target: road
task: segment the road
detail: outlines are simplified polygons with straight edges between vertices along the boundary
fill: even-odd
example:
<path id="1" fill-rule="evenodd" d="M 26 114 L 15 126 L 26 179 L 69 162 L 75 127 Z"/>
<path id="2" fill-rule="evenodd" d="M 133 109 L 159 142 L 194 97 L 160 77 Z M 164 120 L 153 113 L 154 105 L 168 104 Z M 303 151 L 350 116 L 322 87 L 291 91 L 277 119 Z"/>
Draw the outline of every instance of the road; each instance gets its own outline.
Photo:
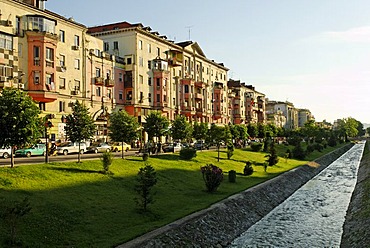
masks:
<path id="1" fill-rule="evenodd" d="M 43 156 L 35 156 L 30 158 L 24 157 L 15 157 L 15 165 L 36 164 L 45 163 L 45 157 Z M 63 155 L 49 156 L 49 162 L 58 162 L 73 161 L 77 161 L 78 157 L 78 154 L 70 154 L 68 155 Z M 101 157 L 103 153 L 86 153 L 81 155 L 81 160 L 96 159 Z M 10 166 L 10 158 L 5 159 L 1 158 L 0 159 L 0 167 L 6 166 Z M 138 151 L 136 150 L 132 150 L 124 153 L 125 156 L 133 156 Z M 114 153 L 115 158 L 116 157 L 121 157 L 121 152 L 118 152 Z"/>

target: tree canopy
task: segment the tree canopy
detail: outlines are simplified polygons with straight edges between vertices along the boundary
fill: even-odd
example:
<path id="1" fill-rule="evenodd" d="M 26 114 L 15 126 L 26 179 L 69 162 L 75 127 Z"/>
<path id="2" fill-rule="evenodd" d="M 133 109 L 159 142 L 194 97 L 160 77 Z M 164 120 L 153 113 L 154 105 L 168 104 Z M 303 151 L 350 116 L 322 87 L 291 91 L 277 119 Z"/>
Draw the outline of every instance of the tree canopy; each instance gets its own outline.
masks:
<path id="1" fill-rule="evenodd" d="M 143 124 L 144 130 L 144 131 L 148 133 L 149 139 L 149 140 L 153 140 L 154 137 L 157 137 L 159 142 L 162 136 L 163 136 L 168 132 L 169 122 L 167 118 L 161 115 L 161 113 L 157 112 L 152 112 L 147 116 L 145 117 L 146 123 Z"/>
<path id="2" fill-rule="evenodd" d="M 109 120 L 109 124 L 108 128 L 110 132 L 108 134 L 112 141 L 119 142 L 125 142 L 129 144 L 133 141 L 138 138 L 138 131 L 140 126 L 136 118 L 130 115 L 125 111 L 114 111 L 110 116 Z M 123 143 L 122 144 L 122 158 L 124 158 L 124 154 Z"/>
<path id="3" fill-rule="evenodd" d="M 171 131 L 171 135 L 173 139 L 178 140 L 187 140 L 191 139 L 192 133 L 193 133 L 193 129 L 192 125 L 188 122 L 184 116 L 177 116 L 173 122 L 172 121 Z"/>
<path id="4" fill-rule="evenodd" d="M 87 107 L 78 101 L 73 104 L 71 114 L 67 115 L 66 120 L 65 132 L 70 141 L 79 143 L 79 147 L 82 141 L 89 139 L 93 136 L 96 129 L 94 121 L 90 115 Z M 78 153 L 78 162 L 80 162 L 80 153 Z"/>
<path id="5" fill-rule="evenodd" d="M 12 152 L 11 161 L 11 167 L 15 166 L 14 165 L 13 155 L 15 146 L 20 147 L 36 143 L 41 136 L 43 128 L 41 119 L 39 116 L 40 112 L 39 108 L 29 95 L 24 92 L 17 89 L 9 88 L 5 88 L 0 95 L 0 147 L 11 147 Z"/>

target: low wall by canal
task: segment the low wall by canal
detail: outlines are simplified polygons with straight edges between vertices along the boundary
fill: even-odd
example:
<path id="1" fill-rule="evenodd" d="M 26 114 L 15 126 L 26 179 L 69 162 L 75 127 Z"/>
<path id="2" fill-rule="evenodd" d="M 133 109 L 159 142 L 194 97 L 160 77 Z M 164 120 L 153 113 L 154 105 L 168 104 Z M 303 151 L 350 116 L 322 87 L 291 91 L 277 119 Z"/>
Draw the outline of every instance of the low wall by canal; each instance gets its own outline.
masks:
<path id="1" fill-rule="evenodd" d="M 119 246 L 119 248 L 134 247 L 227 247 L 234 239 L 238 237 L 250 227 L 257 222 L 291 195 L 304 184 L 318 174 L 329 165 L 351 148 L 354 144 L 348 144 L 310 163 L 287 172 L 266 182 L 244 191 L 215 204 L 208 208 L 190 215 Z"/>

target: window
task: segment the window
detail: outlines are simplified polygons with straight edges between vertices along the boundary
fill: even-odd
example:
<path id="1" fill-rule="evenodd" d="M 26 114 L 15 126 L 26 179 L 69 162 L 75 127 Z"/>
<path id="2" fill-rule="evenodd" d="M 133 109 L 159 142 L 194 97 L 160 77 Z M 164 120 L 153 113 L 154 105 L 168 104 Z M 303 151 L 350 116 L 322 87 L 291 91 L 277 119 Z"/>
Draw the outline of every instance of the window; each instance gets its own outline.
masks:
<path id="1" fill-rule="evenodd" d="M 157 97 L 156 102 L 160 102 L 160 94 L 157 94 Z"/>
<path id="2" fill-rule="evenodd" d="M 54 67 L 54 49 L 50 48 L 47 47 L 46 50 L 46 66 L 49 67 Z"/>
<path id="3" fill-rule="evenodd" d="M 63 43 L 65 43 L 65 31 L 64 30 L 60 30 L 59 33 L 59 41 Z"/>
<path id="4" fill-rule="evenodd" d="M 59 101 L 59 112 L 64 112 L 65 110 L 65 102 L 63 101 Z"/>
<path id="5" fill-rule="evenodd" d="M 80 60 L 79 59 L 75 59 L 75 61 L 74 65 L 75 69 L 79 70 L 80 68 Z"/>
<path id="6" fill-rule="evenodd" d="M 141 50 L 142 50 L 143 46 L 143 44 L 142 40 L 139 40 L 138 45 L 138 49 Z"/>
<path id="7" fill-rule="evenodd" d="M 144 92 L 140 92 L 140 99 L 139 97 L 140 101 L 141 102 L 142 102 L 144 98 L 143 93 Z"/>
<path id="8" fill-rule="evenodd" d="M 160 78 L 156 78 L 156 86 L 159 87 L 160 87 Z"/>
<path id="9" fill-rule="evenodd" d="M 45 103 L 43 102 L 39 102 L 39 108 L 41 111 L 45 111 L 46 110 Z"/>
<path id="10" fill-rule="evenodd" d="M 152 78 L 150 77 L 148 77 L 148 85 L 151 86 L 152 84 Z"/>
<path id="11" fill-rule="evenodd" d="M 76 80 L 74 81 L 75 83 L 75 90 L 80 90 L 80 81 Z"/>
<path id="12" fill-rule="evenodd" d="M 189 86 L 188 85 L 184 85 L 184 93 L 189 93 Z"/>
<path id="13" fill-rule="evenodd" d="M 123 100 L 123 93 L 121 89 L 119 92 L 119 97 L 118 95 L 119 99 L 119 100 Z"/>
<path id="14" fill-rule="evenodd" d="M 165 94 L 163 97 L 163 101 L 166 102 L 167 102 L 167 96 Z"/>
<path id="15" fill-rule="evenodd" d="M 104 42 L 104 49 L 105 53 L 107 51 L 109 51 L 109 43 L 108 42 Z"/>
<path id="16" fill-rule="evenodd" d="M 7 35 L 0 33 L 0 48 L 2 48 L 6 50 L 12 50 L 13 48 L 13 40 L 12 36 L 8 35 Z"/>
<path id="17" fill-rule="evenodd" d="M 53 74 L 46 74 L 46 83 L 45 81 L 46 86 L 49 91 L 51 90 L 55 90 L 55 86 L 53 78 L 54 77 Z"/>
<path id="18" fill-rule="evenodd" d="M 118 78 L 119 82 L 123 82 L 123 73 L 119 73 L 119 74 Z"/>
<path id="19" fill-rule="evenodd" d="M 161 48 L 157 47 L 157 56 L 160 56 L 160 49 Z"/>
<path id="20" fill-rule="evenodd" d="M 151 61 L 149 59 L 148 64 L 148 69 L 151 69 Z"/>
<path id="21" fill-rule="evenodd" d="M 35 46 L 34 45 L 33 50 L 34 66 L 40 66 L 40 48 L 39 46 Z"/>
<path id="22" fill-rule="evenodd" d="M 95 76 L 97 77 L 101 77 L 101 69 L 97 67 L 95 69 Z"/>
<path id="23" fill-rule="evenodd" d="M 40 82 L 40 72 L 38 71 L 34 71 L 34 75 L 33 80 L 34 80 L 34 84 L 39 84 Z"/>
<path id="24" fill-rule="evenodd" d="M 143 84 L 143 76 L 141 75 L 139 75 L 139 83 L 142 84 Z"/>
<path id="25" fill-rule="evenodd" d="M 151 44 L 146 45 L 148 46 L 148 53 L 151 53 Z"/>
<path id="26" fill-rule="evenodd" d="M 65 84 L 66 80 L 65 78 L 60 78 L 59 81 L 59 89 L 65 89 L 66 87 L 66 82 Z"/>
<path id="27" fill-rule="evenodd" d="M 96 90 L 96 96 L 100 97 L 101 95 L 101 87 L 97 87 Z"/>
<path id="28" fill-rule="evenodd" d="M 114 50 L 118 50 L 119 49 L 118 45 L 118 41 L 114 41 L 113 44 L 113 48 Z"/>
<path id="29" fill-rule="evenodd" d="M 112 97 L 112 91 L 113 90 L 109 89 L 107 91 L 107 96 L 110 100 Z"/>
<path id="30" fill-rule="evenodd" d="M 18 56 L 22 58 L 23 56 L 23 44 L 19 43 L 18 44 Z"/>
<path id="31" fill-rule="evenodd" d="M 60 66 L 64 67 L 65 65 L 65 55 L 61 55 L 61 53 L 59 56 Z"/>
<path id="32" fill-rule="evenodd" d="M 132 58 L 127 58 L 127 62 L 128 66 L 130 64 L 132 64 Z"/>
<path id="33" fill-rule="evenodd" d="M 74 38 L 74 45 L 76 46 L 80 46 L 80 39 L 78 35 L 75 35 Z"/>
<path id="34" fill-rule="evenodd" d="M 143 67 L 143 57 L 139 57 L 139 66 Z"/>
<path id="35" fill-rule="evenodd" d="M 148 102 L 151 102 L 151 93 L 148 93 Z"/>
<path id="36" fill-rule="evenodd" d="M 126 100 L 132 100 L 132 91 L 128 91 L 127 93 Z"/>

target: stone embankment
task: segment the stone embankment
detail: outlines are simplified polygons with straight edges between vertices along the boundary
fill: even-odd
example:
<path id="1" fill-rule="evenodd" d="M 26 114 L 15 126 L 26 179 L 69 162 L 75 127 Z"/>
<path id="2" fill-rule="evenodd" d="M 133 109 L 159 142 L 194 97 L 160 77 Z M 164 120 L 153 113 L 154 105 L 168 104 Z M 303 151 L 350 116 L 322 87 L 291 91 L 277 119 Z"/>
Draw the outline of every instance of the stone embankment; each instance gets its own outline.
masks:
<path id="1" fill-rule="evenodd" d="M 364 154 L 361 162 L 359 167 L 356 187 L 352 195 L 351 201 L 347 211 L 347 216 L 343 228 L 343 233 L 341 243 L 341 248 L 359 248 L 370 247 L 370 191 L 370 146 L 368 143 L 365 148 Z"/>
<path id="2" fill-rule="evenodd" d="M 118 246 L 119 248 L 134 247 L 227 247 L 236 238 L 280 204 L 304 184 L 315 176 L 353 146 L 349 144 L 326 155 L 308 164 L 292 170 L 281 175 L 264 183 L 232 196 L 220 202 L 213 205 L 207 209 L 200 211 L 146 234 L 122 245 Z"/>

